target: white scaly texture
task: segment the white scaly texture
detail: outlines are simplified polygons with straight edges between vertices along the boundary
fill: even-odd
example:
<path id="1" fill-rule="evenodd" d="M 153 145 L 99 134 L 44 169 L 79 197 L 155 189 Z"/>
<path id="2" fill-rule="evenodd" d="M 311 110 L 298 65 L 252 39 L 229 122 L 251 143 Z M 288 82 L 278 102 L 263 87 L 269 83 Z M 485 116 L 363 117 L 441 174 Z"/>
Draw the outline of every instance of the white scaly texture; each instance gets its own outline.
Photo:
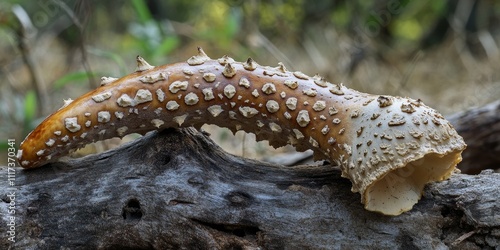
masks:
<path id="1" fill-rule="evenodd" d="M 282 63 L 275 67 L 260 66 L 251 59 L 241 63 L 225 56 L 217 60 L 210 59 L 200 48 L 199 53 L 184 62 L 156 67 L 149 65 L 142 57 L 137 57 L 137 71 L 132 74 L 116 79 L 76 99 L 51 115 L 29 134 L 20 146 L 19 161 L 24 168 L 34 168 L 56 160 L 70 151 L 97 140 L 123 136 L 130 133 L 141 133 L 173 127 L 200 127 L 204 124 L 215 124 L 233 131 L 242 130 L 256 134 L 258 140 L 267 140 L 275 147 L 292 144 L 300 151 L 313 149 L 316 159 L 326 159 L 340 166 L 343 176 L 351 180 L 353 192 L 360 192 L 366 209 L 390 215 L 396 215 L 408 210 L 417 202 L 426 183 L 445 179 L 450 176 L 461 158 L 461 153 L 465 148 L 464 141 L 441 115 L 418 100 L 406 98 L 365 94 L 348 88 L 341 84 L 333 84 L 318 76 L 310 77 L 301 72 L 288 72 Z"/>

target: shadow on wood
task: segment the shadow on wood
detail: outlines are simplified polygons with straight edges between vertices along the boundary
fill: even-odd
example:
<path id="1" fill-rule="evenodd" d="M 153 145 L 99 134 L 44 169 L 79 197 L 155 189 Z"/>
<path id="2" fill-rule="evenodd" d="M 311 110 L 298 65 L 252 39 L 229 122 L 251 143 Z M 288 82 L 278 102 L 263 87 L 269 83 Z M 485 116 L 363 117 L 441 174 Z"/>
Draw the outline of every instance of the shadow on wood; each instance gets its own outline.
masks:
<path id="1" fill-rule="evenodd" d="M 493 249 L 500 244 L 500 202 L 497 197 L 500 186 L 500 174 L 485 172 L 476 176 L 456 174 L 449 180 L 429 185 L 422 200 L 411 211 L 396 217 L 385 216 L 363 210 L 359 194 L 351 194 L 349 181 L 340 177 L 340 171 L 330 165 L 285 167 L 240 158 L 225 153 L 204 134 L 193 129 L 169 130 L 154 132 L 114 150 L 100 154 L 53 164 L 29 171 L 18 170 L 16 177 L 17 188 L 16 197 L 16 248 L 51 249 L 67 248 L 72 249 L 314 249 L 352 249 L 359 248 L 382 249 L 444 249 L 451 247 L 458 249 Z M 4 193 L 0 207 L 5 226 L 9 199 Z M 5 249 L 12 244 L 3 236 L 0 246 Z M 6 227 L 1 226 L 1 235 L 7 235 Z M 6 180 L 2 178 L 0 185 L 7 186 Z M 5 166 L 0 172 L 6 173 Z"/>

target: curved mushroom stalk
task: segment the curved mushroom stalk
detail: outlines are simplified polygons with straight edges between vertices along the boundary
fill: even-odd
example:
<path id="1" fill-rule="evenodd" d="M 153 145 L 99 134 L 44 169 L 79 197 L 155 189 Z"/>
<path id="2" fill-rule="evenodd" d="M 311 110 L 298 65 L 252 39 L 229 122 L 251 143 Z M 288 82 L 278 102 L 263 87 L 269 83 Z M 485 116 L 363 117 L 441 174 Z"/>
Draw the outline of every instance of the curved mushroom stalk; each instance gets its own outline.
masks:
<path id="1" fill-rule="evenodd" d="M 215 124 L 235 131 L 242 130 L 256 134 L 259 140 L 267 139 L 275 147 L 292 143 L 299 151 L 314 149 L 316 159 L 326 159 L 339 165 L 343 176 L 350 179 L 353 185 L 352 192 L 360 192 L 366 209 L 390 215 L 396 215 L 408 210 L 417 202 L 426 183 L 448 178 L 461 158 L 461 153 L 465 148 L 464 141 L 441 115 L 418 100 L 398 97 L 370 95 L 347 88 L 341 84 L 333 84 L 318 75 L 311 77 L 299 72 L 288 72 L 281 63 L 276 67 L 260 66 L 251 59 L 241 64 L 226 56 L 213 61 L 199 48 L 199 54 L 184 62 L 154 67 L 139 57 L 137 71 L 121 78 L 103 78 L 103 86 L 76 99 L 45 119 L 22 143 L 17 156 L 22 167 L 29 168 L 39 167 L 91 142 L 133 133 L 145 133 L 149 131 L 171 127 L 201 126 L 205 124 Z"/>

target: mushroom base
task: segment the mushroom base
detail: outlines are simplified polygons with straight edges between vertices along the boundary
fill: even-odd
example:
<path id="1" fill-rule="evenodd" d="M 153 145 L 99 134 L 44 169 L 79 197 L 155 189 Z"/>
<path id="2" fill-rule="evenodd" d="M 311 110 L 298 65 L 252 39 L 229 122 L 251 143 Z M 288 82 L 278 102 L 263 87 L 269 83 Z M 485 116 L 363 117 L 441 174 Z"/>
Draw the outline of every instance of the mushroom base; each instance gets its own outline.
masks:
<path id="1" fill-rule="evenodd" d="M 461 160 L 461 156 L 460 151 L 445 155 L 434 153 L 428 154 L 418 160 L 410 162 L 405 166 L 387 173 L 385 176 L 368 187 L 365 192 L 365 207 L 367 210 L 379 212 L 383 211 L 383 214 L 390 215 L 398 215 L 413 208 L 413 205 L 417 203 L 421 196 L 425 185 L 430 182 L 443 180 L 448 178 L 452 173 L 456 166 Z"/>

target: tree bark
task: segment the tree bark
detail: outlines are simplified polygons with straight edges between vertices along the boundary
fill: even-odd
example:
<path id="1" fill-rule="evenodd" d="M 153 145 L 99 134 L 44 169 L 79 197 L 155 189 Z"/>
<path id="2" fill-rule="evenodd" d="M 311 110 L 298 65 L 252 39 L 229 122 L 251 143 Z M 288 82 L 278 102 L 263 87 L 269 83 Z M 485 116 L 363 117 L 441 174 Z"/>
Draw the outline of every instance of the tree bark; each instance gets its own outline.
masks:
<path id="1" fill-rule="evenodd" d="M 448 180 L 428 185 L 423 197 L 413 210 L 396 217 L 385 216 L 364 210 L 358 194 L 351 193 L 349 181 L 340 177 L 340 170 L 330 165 L 284 167 L 241 158 L 225 153 L 204 134 L 191 129 L 169 129 L 161 132 L 154 132 L 114 150 L 99 154 L 52 164 L 29 171 L 17 169 L 15 180 L 15 244 L 8 240 L 9 207 L 12 203 L 7 188 L 0 204 L 2 216 L 0 247 L 5 250 L 12 246 L 18 249 L 417 249 L 498 249 L 500 244 L 500 202 L 498 198 L 500 187 L 500 174 L 487 171 L 475 176 L 455 174 Z M 7 187 L 7 178 L 2 178 L 0 185 Z M 7 171 L 4 166 L 0 171 L 4 177 Z"/>
<path id="2" fill-rule="evenodd" d="M 454 125 L 457 131 L 464 139 L 467 145 L 467 149 L 462 154 L 463 159 L 459 166 L 464 173 L 471 174 L 476 174 L 485 169 L 496 169 L 500 168 L 500 100 L 478 108 L 471 109 L 460 113 L 455 114 L 447 119 Z"/>

